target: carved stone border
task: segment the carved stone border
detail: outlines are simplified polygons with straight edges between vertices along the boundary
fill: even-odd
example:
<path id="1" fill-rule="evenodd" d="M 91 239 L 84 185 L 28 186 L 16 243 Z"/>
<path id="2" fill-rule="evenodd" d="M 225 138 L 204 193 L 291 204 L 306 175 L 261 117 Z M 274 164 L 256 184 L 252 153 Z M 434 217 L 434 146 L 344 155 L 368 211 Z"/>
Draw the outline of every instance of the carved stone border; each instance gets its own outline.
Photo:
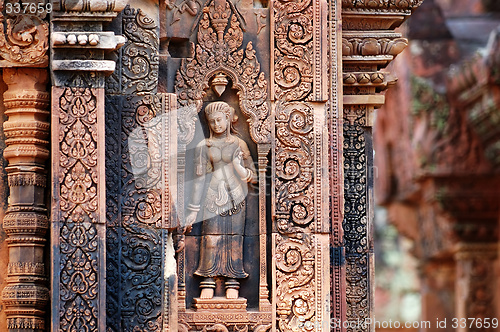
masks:
<path id="1" fill-rule="evenodd" d="M 273 232 L 272 236 L 273 272 L 273 331 L 291 331 L 302 328 L 313 331 L 330 331 L 330 305 L 325 306 L 330 296 L 330 283 L 324 281 L 330 279 L 330 221 L 328 209 L 329 183 L 324 176 L 328 171 L 328 115 L 330 109 L 326 102 L 330 96 L 332 105 L 337 105 L 336 92 L 327 94 L 328 71 L 336 70 L 337 63 L 327 61 L 328 39 L 336 36 L 336 29 L 329 36 L 323 26 L 327 24 L 328 5 L 326 1 L 307 0 L 292 2 L 276 0 L 271 3 L 271 53 L 271 71 L 272 75 L 271 96 L 274 111 L 273 152 L 273 180 L 272 202 Z"/>

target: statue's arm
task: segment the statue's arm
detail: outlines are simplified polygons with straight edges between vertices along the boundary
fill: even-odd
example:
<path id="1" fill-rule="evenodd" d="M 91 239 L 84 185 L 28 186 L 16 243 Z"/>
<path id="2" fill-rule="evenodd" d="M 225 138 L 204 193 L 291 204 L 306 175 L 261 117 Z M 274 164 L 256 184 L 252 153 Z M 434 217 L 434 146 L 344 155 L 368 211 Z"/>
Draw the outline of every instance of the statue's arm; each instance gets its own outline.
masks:
<path id="1" fill-rule="evenodd" d="M 189 225 L 193 224 L 196 219 L 196 217 L 201 208 L 200 204 L 203 192 L 208 165 L 209 162 L 207 152 L 207 148 L 203 141 L 196 147 L 195 154 L 195 158 L 194 162 L 195 166 L 195 175 L 193 183 L 192 199 L 187 208 L 188 209 L 188 213 L 186 217 L 186 224 Z"/>
<path id="2" fill-rule="evenodd" d="M 243 166 L 245 170 L 245 172 L 243 176 L 239 175 L 246 181 L 252 183 L 257 183 L 258 181 L 257 173 L 255 167 L 254 163 L 247 145 L 244 141 L 240 139 L 240 147 L 242 154 L 242 158 Z"/>

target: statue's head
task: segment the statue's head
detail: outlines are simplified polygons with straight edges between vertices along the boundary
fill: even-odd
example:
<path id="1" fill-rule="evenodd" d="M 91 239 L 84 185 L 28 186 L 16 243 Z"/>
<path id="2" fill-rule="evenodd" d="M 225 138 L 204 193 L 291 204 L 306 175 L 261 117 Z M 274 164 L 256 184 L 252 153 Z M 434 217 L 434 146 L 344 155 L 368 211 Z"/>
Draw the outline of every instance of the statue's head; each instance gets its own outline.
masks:
<path id="1" fill-rule="evenodd" d="M 237 116 L 235 113 L 235 109 L 225 102 L 221 101 L 217 101 L 209 104 L 205 107 L 205 113 L 211 132 L 219 134 L 221 130 L 225 131 L 229 134 L 232 129 L 232 124 L 237 121 Z M 222 124 L 225 128 L 219 128 Z M 222 116 L 225 119 L 221 119 Z"/>

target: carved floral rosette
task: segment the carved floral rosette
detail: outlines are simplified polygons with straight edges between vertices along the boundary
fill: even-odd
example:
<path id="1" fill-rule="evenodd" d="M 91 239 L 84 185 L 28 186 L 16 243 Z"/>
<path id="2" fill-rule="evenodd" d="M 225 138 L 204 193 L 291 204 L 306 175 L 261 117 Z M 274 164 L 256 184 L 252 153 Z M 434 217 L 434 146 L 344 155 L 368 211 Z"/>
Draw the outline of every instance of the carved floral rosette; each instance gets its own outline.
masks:
<path id="1" fill-rule="evenodd" d="M 246 47 L 242 49 L 243 33 L 238 16 L 230 3 L 225 0 L 212 0 L 204 7 L 202 16 L 198 26 L 197 42 L 196 47 L 190 58 L 184 59 L 177 74 L 175 88 L 179 104 L 181 108 L 179 112 L 179 139 L 181 143 L 188 143 L 193 139 L 195 116 L 201 109 L 203 100 L 212 78 L 217 74 L 222 73 L 232 81 L 232 85 L 238 92 L 240 107 L 244 115 L 248 117 L 251 137 L 257 143 L 269 143 L 270 137 L 269 107 L 267 100 L 267 82 L 264 73 L 260 71 L 260 65 L 251 41 L 247 43 Z"/>

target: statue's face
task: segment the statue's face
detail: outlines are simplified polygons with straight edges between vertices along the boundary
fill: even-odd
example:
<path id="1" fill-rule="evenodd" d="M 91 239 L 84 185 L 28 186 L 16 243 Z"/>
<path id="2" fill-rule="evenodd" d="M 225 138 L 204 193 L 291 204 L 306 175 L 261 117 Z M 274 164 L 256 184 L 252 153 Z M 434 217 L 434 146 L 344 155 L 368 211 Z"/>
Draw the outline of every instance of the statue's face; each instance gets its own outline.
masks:
<path id="1" fill-rule="evenodd" d="M 214 112 L 208 116 L 208 122 L 210 127 L 213 132 L 217 134 L 221 134 L 225 132 L 227 128 L 227 118 L 225 114 L 221 112 Z"/>

